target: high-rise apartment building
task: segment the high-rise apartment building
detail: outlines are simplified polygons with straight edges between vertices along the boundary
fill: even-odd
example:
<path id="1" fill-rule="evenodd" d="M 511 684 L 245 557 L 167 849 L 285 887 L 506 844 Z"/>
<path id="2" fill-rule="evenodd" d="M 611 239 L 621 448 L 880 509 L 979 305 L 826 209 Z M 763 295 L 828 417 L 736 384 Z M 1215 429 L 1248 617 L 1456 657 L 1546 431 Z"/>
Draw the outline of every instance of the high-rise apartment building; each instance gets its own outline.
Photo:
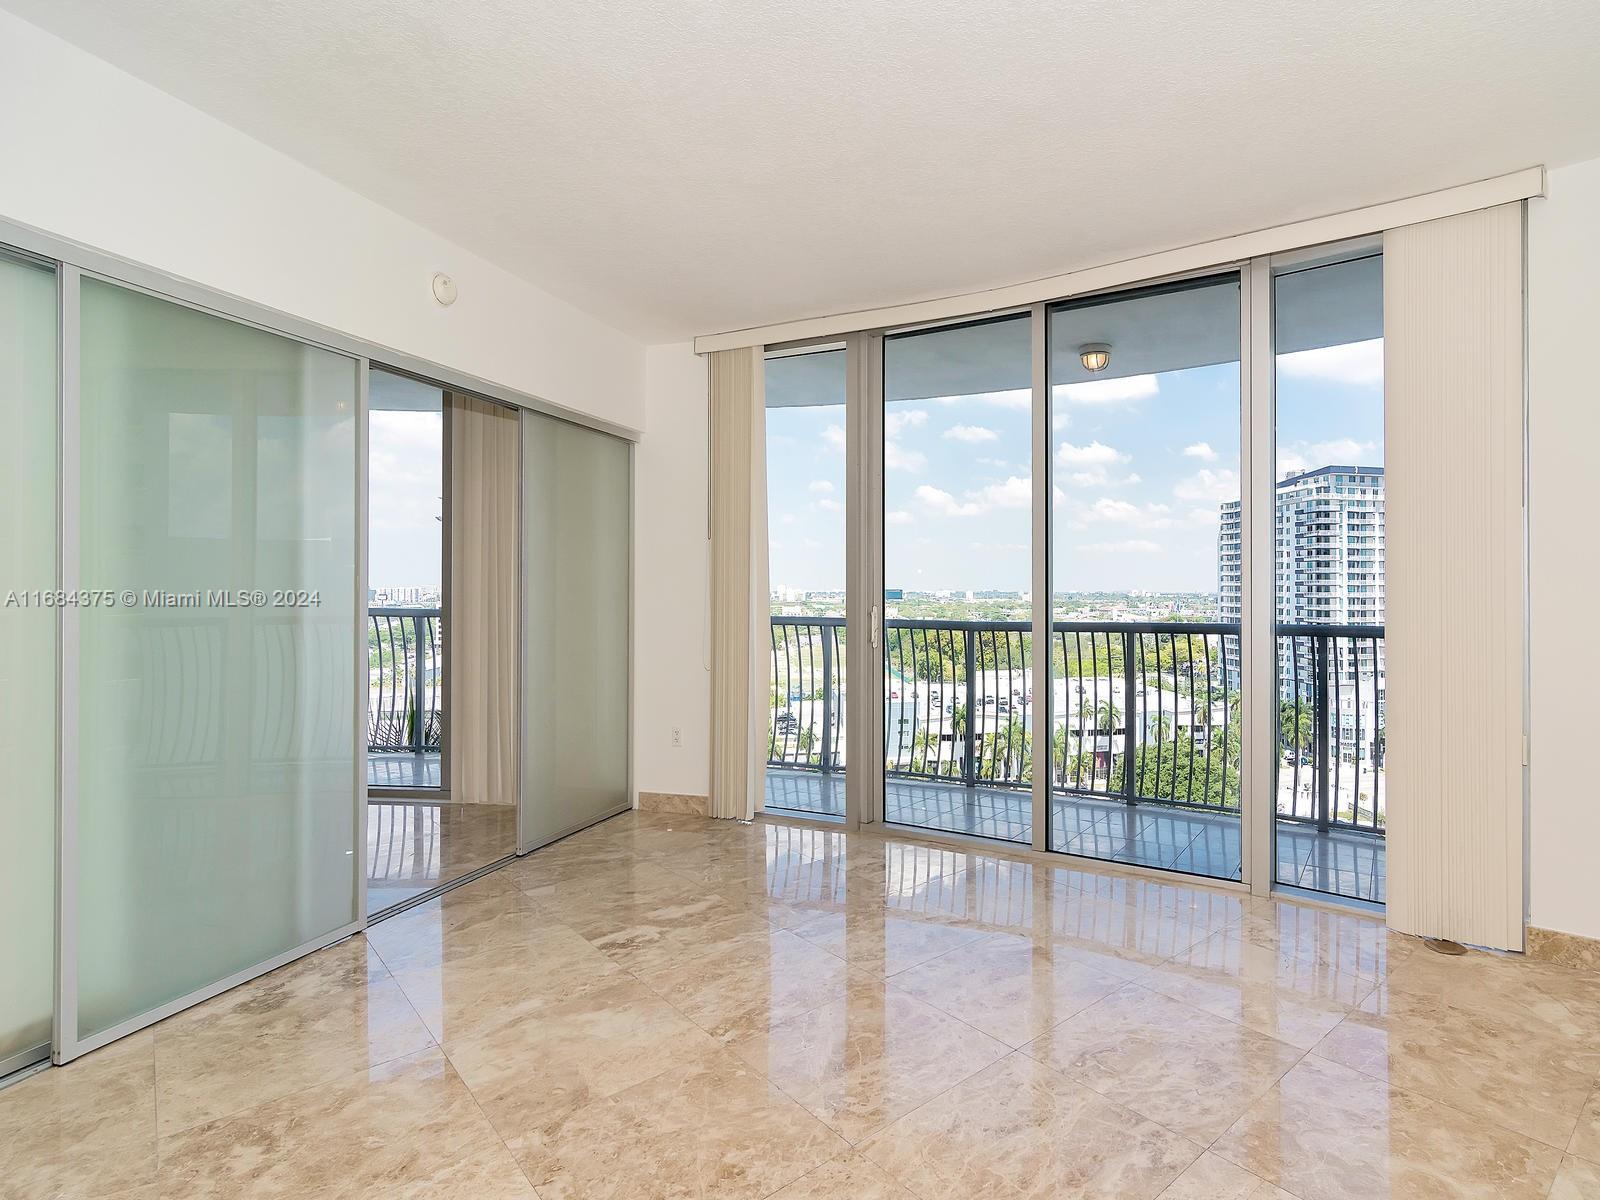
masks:
<path id="1" fill-rule="evenodd" d="M 1331 465 L 1287 476 L 1277 483 L 1275 510 L 1275 564 L 1276 619 L 1280 625 L 1381 625 L 1384 620 L 1384 475 L 1382 467 Z M 1221 504 L 1218 543 L 1219 618 L 1226 622 L 1239 622 L 1242 615 L 1241 581 L 1242 543 L 1240 501 Z M 1237 645 L 1229 643 L 1227 666 L 1231 687 L 1238 679 Z M 1371 671 L 1373 665 L 1362 662 L 1361 669 Z M 1353 669 L 1355 664 L 1341 664 L 1341 669 Z"/>

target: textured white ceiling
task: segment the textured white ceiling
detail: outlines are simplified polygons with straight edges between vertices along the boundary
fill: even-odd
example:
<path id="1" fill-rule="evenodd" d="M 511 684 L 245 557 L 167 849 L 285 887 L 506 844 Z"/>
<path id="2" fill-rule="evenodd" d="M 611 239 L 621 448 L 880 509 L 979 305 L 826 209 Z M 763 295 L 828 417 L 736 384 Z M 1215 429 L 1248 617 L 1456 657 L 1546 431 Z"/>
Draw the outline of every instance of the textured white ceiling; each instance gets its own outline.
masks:
<path id="1" fill-rule="evenodd" d="M 1078 0 L 680 0 L 250 0 L 0 0 L 4 6 L 645 339 L 659 340 L 996 286 L 1503 173 L 1600 156 L 1600 0 L 1212 0 L 1201 4 Z"/>

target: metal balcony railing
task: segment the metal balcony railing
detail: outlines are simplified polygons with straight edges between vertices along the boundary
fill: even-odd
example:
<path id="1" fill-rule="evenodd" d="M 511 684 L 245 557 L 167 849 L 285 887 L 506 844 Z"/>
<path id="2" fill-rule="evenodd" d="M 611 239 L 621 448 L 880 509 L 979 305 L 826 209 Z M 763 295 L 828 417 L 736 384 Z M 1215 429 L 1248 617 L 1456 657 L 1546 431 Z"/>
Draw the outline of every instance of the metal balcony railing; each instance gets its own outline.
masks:
<path id="1" fill-rule="evenodd" d="M 371 752 L 438 752 L 441 746 L 443 706 L 443 644 L 440 609 L 403 608 L 371 608 L 368 620 L 369 684 L 368 748 Z"/>
<path id="2" fill-rule="evenodd" d="M 1048 760 L 1051 790 L 1058 794 L 1237 813 L 1241 804 L 1240 642 L 1238 624 L 1202 622 L 1055 622 L 1051 634 L 1052 722 Z M 1035 764 L 1035 721 L 1044 708 L 1033 692 L 1033 637 L 1029 623 L 890 619 L 885 622 L 885 769 L 889 777 L 997 788 L 1031 788 Z M 1382 626 L 1284 625 L 1278 628 L 1279 729 L 1277 812 L 1285 819 L 1378 833 L 1383 831 L 1384 680 Z M 769 766 L 826 772 L 844 769 L 844 617 L 772 617 Z"/>

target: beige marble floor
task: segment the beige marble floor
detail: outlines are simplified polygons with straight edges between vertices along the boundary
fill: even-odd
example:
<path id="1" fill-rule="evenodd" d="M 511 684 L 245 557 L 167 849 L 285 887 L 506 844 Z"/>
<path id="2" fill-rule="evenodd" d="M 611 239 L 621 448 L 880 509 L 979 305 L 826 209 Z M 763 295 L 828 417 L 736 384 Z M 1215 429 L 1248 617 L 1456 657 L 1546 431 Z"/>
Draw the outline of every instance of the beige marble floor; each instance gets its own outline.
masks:
<path id="1" fill-rule="evenodd" d="M 1445 959 L 1363 917 L 1148 879 L 781 825 L 741 826 L 682 816 L 626 815 L 579 835 L 77 1062 L 0 1091 L 0 1197 L 472 1197 L 773 1197 L 777 1200 L 966 1200 L 973 1197 L 1163 1197 L 1174 1200 L 1600 1196 L 1600 975 L 1487 954 Z"/>

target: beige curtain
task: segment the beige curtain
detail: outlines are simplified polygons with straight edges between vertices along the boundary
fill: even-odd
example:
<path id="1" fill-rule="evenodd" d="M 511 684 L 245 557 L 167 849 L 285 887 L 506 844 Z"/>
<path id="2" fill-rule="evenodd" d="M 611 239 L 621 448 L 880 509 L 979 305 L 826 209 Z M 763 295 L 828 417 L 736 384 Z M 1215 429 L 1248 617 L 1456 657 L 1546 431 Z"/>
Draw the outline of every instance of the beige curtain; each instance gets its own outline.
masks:
<path id="1" fill-rule="evenodd" d="M 1523 947 L 1523 396 L 1523 316 L 1522 205 L 1511 204 L 1390 230 L 1384 244 L 1386 503 L 1386 738 L 1389 923 L 1396 930 L 1504 949 Z"/>
<path id="2" fill-rule="evenodd" d="M 447 394 L 449 452 L 449 590 L 446 615 L 449 697 L 447 720 L 450 801 L 457 803 L 513 805 L 518 797 L 516 744 L 518 657 L 518 420 L 515 411 L 471 397 Z"/>
<path id="3" fill-rule="evenodd" d="M 760 807 L 764 789 L 770 681 L 767 655 L 761 652 L 768 618 L 763 361 L 759 348 L 716 352 L 710 356 L 711 474 L 711 816 L 749 820 Z"/>

